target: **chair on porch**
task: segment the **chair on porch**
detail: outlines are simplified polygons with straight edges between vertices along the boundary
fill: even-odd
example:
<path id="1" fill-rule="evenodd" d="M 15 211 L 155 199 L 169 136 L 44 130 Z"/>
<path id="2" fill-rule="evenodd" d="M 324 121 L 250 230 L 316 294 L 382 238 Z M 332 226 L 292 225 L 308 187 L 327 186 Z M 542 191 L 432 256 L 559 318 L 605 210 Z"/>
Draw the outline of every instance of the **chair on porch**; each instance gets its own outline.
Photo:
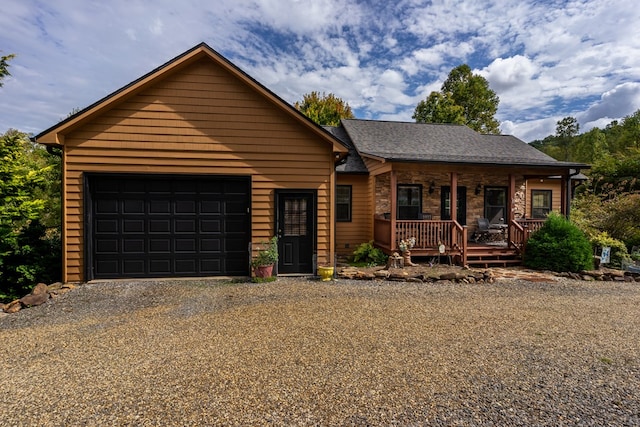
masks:
<path id="1" fill-rule="evenodd" d="M 502 230 L 498 228 L 491 228 L 488 218 L 478 218 L 478 228 L 474 234 L 473 239 L 476 243 L 483 241 L 494 241 L 498 234 L 502 235 Z"/>

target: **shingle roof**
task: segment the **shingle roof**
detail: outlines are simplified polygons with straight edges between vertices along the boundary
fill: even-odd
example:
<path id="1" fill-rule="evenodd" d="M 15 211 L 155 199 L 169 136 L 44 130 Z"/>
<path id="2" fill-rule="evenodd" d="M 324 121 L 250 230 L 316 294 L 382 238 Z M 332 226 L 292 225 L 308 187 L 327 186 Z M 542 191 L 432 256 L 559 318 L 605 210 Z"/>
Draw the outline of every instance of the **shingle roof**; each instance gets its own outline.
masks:
<path id="1" fill-rule="evenodd" d="M 364 174 L 368 173 L 368 169 L 361 158 L 358 154 L 352 142 L 343 127 L 323 126 L 325 130 L 326 130 L 343 143 L 349 150 L 349 154 L 345 162 L 336 167 L 336 171 L 340 173 L 347 173 Z"/>
<path id="2" fill-rule="evenodd" d="M 387 160 L 438 163 L 462 163 L 504 165 L 587 167 L 587 165 L 572 163 L 560 162 L 513 136 L 507 135 L 487 135 L 478 133 L 463 125 L 381 121 L 350 119 L 341 121 L 353 144 L 360 154 L 375 156 Z"/>

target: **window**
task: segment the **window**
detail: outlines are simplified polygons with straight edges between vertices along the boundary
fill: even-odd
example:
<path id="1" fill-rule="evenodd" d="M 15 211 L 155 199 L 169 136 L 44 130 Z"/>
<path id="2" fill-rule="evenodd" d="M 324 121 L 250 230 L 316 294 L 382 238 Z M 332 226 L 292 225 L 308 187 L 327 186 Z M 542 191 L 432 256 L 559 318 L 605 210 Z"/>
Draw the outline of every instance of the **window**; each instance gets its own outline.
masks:
<path id="1" fill-rule="evenodd" d="M 352 200 L 352 186 L 348 185 L 338 185 L 336 195 L 336 221 L 349 222 L 352 220 L 351 212 Z"/>
<path id="2" fill-rule="evenodd" d="M 532 201 L 531 212 L 532 218 L 537 219 L 545 219 L 551 210 L 552 200 L 552 190 L 532 190 Z"/>
<path id="3" fill-rule="evenodd" d="M 491 224 L 505 223 L 507 220 L 506 214 L 507 210 L 507 187 L 485 187 L 484 208 L 484 217 L 488 219 Z"/>
<path id="4" fill-rule="evenodd" d="M 421 219 L 422 203 L 421 197 L 422 191 L 422 185 L 397 185 L 397 219 L 402 220 L 416 220 Z"/>

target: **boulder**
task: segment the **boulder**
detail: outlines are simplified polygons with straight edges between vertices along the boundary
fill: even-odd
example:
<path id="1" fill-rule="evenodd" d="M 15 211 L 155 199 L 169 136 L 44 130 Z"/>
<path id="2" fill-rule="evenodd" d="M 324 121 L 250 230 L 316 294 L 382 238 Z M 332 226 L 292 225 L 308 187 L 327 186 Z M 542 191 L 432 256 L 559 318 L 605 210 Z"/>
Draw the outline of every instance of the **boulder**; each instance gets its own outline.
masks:
<path id="1" fill-rule="evenodd" d="M 39 283 L 32 289 L 31 294 L 32 295 L 36 295 L 47 294 L 48 292 L 48 286 L 44 283 Z"/>
<path id="2" fill-rule="evenodd" d="M 49 292 L 44 293 L 32 294 L 22 297 L 19 301 L 21 304 L 27 307 L 36 306 L 40 305 L 46 302 L 49 298 Z"/>

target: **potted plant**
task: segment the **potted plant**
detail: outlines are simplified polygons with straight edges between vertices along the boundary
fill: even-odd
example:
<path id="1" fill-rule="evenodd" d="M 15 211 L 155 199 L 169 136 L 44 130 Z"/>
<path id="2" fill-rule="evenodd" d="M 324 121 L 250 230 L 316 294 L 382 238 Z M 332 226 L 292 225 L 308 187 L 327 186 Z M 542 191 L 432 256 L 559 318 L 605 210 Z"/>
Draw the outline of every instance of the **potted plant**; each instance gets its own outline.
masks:
<path id="1" fill-rule="evenodd" d="M 273 267 L 278 260 L 278 240 L 276 235 L 267 242 L 262 242 L 263 249 L 259 250 L 256 256 L 251 260 L 251 266 L 254 272 L 255 276 L 263 278 L 272 276 L 273 271 Z"/>

